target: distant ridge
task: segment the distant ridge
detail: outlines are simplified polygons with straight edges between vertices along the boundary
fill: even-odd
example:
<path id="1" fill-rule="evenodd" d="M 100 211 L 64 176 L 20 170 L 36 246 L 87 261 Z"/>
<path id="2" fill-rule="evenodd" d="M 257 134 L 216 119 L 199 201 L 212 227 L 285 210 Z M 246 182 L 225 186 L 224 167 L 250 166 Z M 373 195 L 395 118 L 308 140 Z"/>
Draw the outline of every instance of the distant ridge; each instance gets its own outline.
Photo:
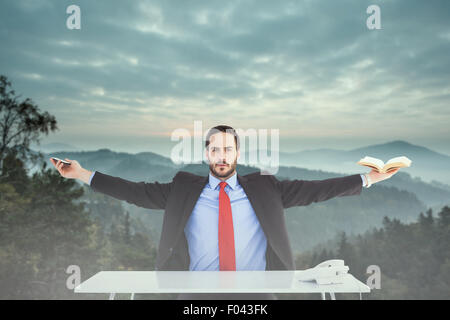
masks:
<path id="1" fill-rule="evenodd" d="M 445 154 L 439 153 L 423 146 L 416 145 L 403 140 L 396 140 L 383 143 L 347 150 L 343 150 L 327 148 L 310 149 L 296 152 L 280 152 L 279 157 L 280 165 L 335 172 L 344 174 L 353 173 L 361 173 L 366 171 L 355 163 L 365 156 L 371 156 L 386 161 L 397 156 L 405 156 L 412 160 L 412 166 L 399 171 L 419 177 L 423 180 L 429 182 L 435 181 L 450 185 L 450 156 Z M 249 159 L 247 152 L 243 159 Z M 249 164 L 253 163 L 245 162 Z"/>
<path id="2" fill-rule="evenodd" d="M 449 157 L 449 155 L 443 154 L 422 146 L 412 144 L 408 142 L 401 140 L 397 140 L 395 141 L 389 142 L 381 144 L 371 145 L 368 146 L 350 150 L 352 152 L 373 152 L 382 151 L 386 152 L 387 151 L 396 152 L 399 150 L 406 152 L 427 152 L 442 156 Z"/>
<path id="3" fill-rule="evenodd" d="M 40 145 L 34 144 L 30 146 L 31 149 L 37 151 L 45 152 L 66 151 L 80 151 L 81 149 L 72 145 L 65 143 L 49 143 L 47 144 L 42 144 Z"/>

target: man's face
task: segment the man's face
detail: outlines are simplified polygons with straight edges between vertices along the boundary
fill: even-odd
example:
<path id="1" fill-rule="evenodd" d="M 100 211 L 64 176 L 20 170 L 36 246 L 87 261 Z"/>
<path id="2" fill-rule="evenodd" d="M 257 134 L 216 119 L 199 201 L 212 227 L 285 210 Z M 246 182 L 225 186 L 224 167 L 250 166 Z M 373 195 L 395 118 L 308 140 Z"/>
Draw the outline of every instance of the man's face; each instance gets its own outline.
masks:
<path id="1" fill-rule="evenodd" d="M 218 178 L 223 178 L 225 179 L 234 174 L 237 164 L 237 159 L 240 155 L 240 152 L 236 150 L 236 145 L 234 137 L 231 133 L 219 132 L 214 134 L 210 138 L 210 143 L 206 151 L 206 156 L 209 161 L 209 166 L 212 174 Z"/>

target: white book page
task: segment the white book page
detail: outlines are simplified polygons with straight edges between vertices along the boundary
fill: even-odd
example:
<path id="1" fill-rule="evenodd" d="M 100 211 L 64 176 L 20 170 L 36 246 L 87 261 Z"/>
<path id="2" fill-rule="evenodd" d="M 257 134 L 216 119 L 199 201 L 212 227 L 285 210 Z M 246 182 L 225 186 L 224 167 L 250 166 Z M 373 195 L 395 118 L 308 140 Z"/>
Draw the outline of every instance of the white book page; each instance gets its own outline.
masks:
<path id="1" fill-rule="evenodd" d="M 411 163 L 411 160 L 408 158 L 404 156 L 399 156 L 401 157 L 396 157 L 389 160 L 386 164 L 395 163 L 393 162 L 398 162 L 405 163 L 408 167 Z"/>
<path id="2" fill-rule="evenodd" d="M 384 162 L 382 160 L 375 158 L 367 156 L 364 157 L 364 158 L 359 161 L 364 162 L 372 163 L 382 168 L 384 167 Z"/>

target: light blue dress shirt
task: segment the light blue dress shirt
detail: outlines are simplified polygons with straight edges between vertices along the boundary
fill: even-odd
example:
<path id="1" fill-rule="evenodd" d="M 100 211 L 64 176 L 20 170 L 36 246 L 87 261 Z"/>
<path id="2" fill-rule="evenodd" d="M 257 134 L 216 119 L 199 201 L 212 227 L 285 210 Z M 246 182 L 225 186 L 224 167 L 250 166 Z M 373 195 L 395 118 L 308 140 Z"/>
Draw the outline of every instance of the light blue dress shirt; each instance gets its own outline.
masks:
<path id="1" fill-rule="evenodd" d="M 184 231 L 188 244 L 190 259 L 190 264 L 189 269 L 199 271 L 212 271 L 219 270 L 218 224 L 219 214 L 219 200 L 220 184 L 221 180 L 209 173 L 209 181 L 205 186 L 200 196 L 184 229 Z M 265 257 L 267 245 L 266 237 L 262 229 L 255 213 L 242 186 L 238 183 L 236 171 L 233 176 L 224 181 L 229 185 L 225 186 L 225 191 L 230 199 L 231 204 L 233 224 L 235 248 L 236 270 L 265 270 L 266 266 L 266 261 Z"/>
<path id="2" fill-rule="evenodd" d="M 91 185 L 91 182 L 94 175 L 96 171 L 93 171 L 90 177 L 89 181 L 89 185 Z"/>
<path id="3" fill-rule="evenodd" d="M 190 258 L 190 263 L 189 270 L 202 271 L 215 271 L 219 270 L 218 225 L 220 180 L 209 173 L 209 181 L 205 186 L 186 224 L 184 231 L 188 243 L 188 247 Z M 265 257 L 267 245 L 267 240 L 254 211 L 242 187 L 239 183 L 236 171 L 235 174 L 226 180 L 227 184 L 224 191 L 228 194 L 231 203 L 233 223 L 235 247 L 236 270 L 265 270 L 266 266 L 266 261 Z M 367 183 L 365 177 L 361 173 L 361 177 L 364 187 Z M 95 170 L 91 175 L 89 181 L 89 186 L 95 173 Z"/>

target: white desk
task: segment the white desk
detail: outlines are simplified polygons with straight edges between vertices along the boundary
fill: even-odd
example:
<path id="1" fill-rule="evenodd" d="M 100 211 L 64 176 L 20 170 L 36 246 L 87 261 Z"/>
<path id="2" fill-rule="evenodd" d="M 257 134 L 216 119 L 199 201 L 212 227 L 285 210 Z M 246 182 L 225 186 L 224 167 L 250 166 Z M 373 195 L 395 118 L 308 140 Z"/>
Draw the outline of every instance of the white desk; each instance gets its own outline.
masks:
<path id="1" fill-rule="evenodd" d="M 131 293 L 131 299 L 135 298 L 133 293 L 268 293 L 321 293 L 324 300 L 327 291 L 333 300 L 335 299 L 334 293 L 361 293 L 366 293 L 370 292 L 370 288 L 349 274 L 343 275 L 343 283 L 337 284 L 320 285 L 313 281 L 306 282 L 297 280 L 296 275 L 301 274 L 301 270 L 293 271 L 101 271 L 74 288 L 76 293 L 110 293 L 110 299 L 114 299 L 115 293 Z"/>

